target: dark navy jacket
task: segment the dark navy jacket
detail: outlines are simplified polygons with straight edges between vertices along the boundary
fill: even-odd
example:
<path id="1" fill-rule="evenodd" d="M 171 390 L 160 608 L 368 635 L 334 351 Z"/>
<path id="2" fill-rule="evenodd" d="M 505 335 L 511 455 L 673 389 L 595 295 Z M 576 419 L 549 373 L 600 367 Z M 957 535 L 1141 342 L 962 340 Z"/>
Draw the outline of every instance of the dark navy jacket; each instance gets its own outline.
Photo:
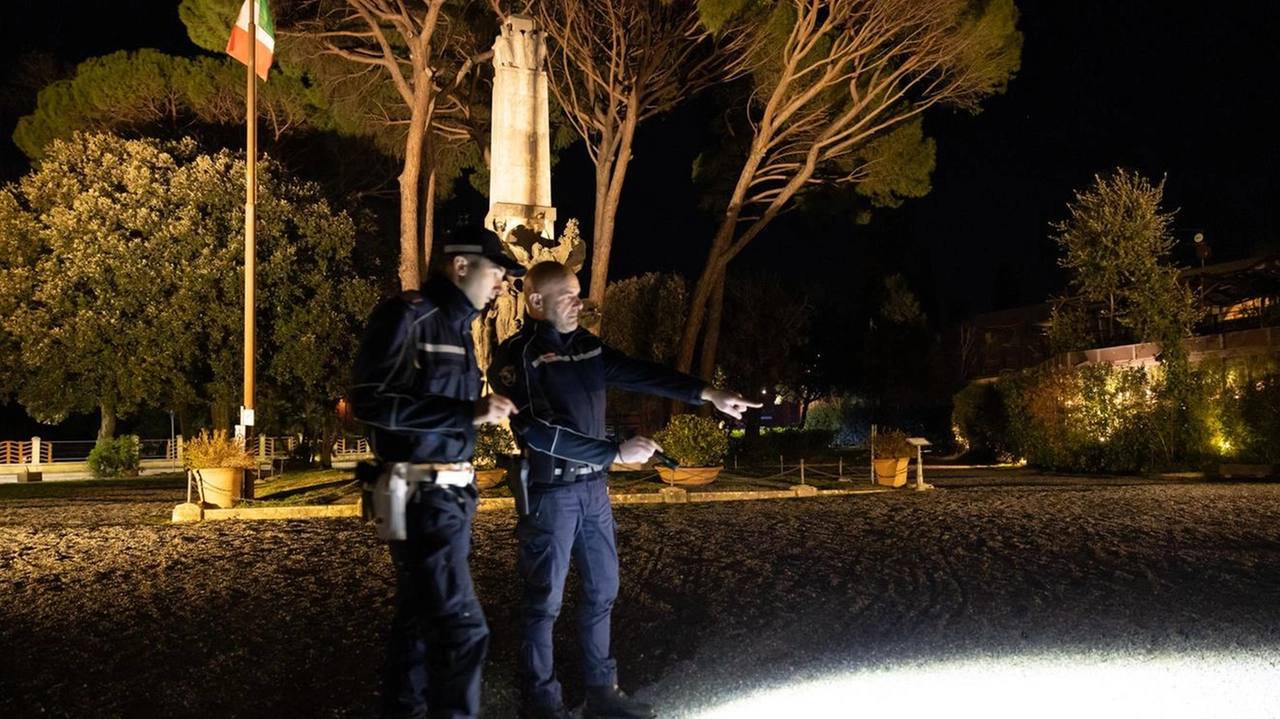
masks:
<path id="1" fill-rule="evenodd" d="M 408 292 L 382 301 L 372 312 L 356 358 L 351 396 L 354 416 L 369 427 L 373 450 L 380 460 L 422 463 L 451 463 L 471 460 L 475 446 L 474 404 L 480 393 L 480 378 L 470 327 L 477 313 L 467 296 L 447 278 L 436 276 L 428 280 L 421 292 Z"/>
<path id="2" fill-rule="evenodd" d="M 496 393 L 509 397 L 519 410 L 510 420 L 530 459 L 530 484 L 568 483 L 580 480 L 601 478 L 617 456 L 619 444 L 605 438 L 605 385 L 657 395 L 698 405 L 705 382 L 658 364 L 632 359 L 603 343 L 597 336 L 582 328 L 563 336 L 550 324 L 528 319 L 522 330 L 499 346 L 489 370 L 489 382 Z"/>

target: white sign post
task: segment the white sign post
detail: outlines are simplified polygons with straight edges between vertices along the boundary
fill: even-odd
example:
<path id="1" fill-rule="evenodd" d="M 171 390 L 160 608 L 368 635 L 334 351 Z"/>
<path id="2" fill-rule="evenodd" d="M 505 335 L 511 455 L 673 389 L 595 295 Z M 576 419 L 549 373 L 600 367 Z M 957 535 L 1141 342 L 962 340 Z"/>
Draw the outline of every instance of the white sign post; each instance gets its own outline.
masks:
<path id="1" fill-rule="evenodd" d="M 932 485 L 926 484 L 923 479 L 923 462 L 922 455 L 924 447 L 931 446 L 931 444 L 927 439 L 919 437 L 913 437 L 908 439 L 909 443 L 917 448 L 917 458 L 915 482 L 914 490 L 921 491 L 932 489 Z"/>

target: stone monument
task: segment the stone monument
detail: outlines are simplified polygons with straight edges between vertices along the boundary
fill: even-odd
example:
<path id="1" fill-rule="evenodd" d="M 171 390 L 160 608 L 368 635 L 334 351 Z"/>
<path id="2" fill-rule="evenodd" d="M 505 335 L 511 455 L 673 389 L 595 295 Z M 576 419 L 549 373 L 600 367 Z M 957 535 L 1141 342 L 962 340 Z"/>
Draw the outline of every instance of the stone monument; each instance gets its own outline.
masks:
<path id="1" fill-rule="evenodd" d="M 490 157 L 489 210 L 484 223 L 501 237 L 513 256 L 527 267 L 544 260 L 556 260 L 578 271 L 585 261 L 585 247 L 571 221 L 562 237 L 555 237 L 556 208 L 551 204 L 551 175 L 548 80 L 546 72 L 546 37 L 533 18 L 521 14 L 507 17 L 494 44 L 494 71 Z M 484 330 L 476 333 L 478 360 L 483 369 L 488 365 L 492 345 L 518 331 L 524 312 L 517 282 L 512 284 L 483 317 Z"/>

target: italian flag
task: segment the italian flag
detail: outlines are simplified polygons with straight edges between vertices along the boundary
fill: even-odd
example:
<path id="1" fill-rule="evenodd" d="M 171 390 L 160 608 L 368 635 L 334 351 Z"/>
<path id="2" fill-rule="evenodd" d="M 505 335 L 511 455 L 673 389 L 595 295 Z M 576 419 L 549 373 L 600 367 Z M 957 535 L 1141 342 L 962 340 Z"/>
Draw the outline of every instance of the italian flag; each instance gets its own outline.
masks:
<path id="1" fill-rule="evenodd" d="M 250 6 L 254 7 L 255 34 L 257 46 L 255 52 L 255 72 L 263 81 L 267 80 L 268 72 L 273 60 L 274 42 L 274 24 L 270 14 L 268 0 L 245 0 L 241 8 L 227 45 L 226 52 L 234 58 L 247 66 L 249 62 L 249 40 L 248 31 Z"/>

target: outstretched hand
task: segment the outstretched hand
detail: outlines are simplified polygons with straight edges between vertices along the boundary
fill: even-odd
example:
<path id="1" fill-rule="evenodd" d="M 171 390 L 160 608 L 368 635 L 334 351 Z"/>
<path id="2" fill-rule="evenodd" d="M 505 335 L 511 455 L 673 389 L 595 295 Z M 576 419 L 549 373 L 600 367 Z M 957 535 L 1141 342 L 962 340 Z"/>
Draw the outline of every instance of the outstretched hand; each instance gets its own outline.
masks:
<path id="1" fill-rule="evenodd" d="M 739 393 L 730 391 L 717 389 L 709 387 L 703 390 L 701 397 L 704 401 L 712 403 L 721 413 L 740 420 L 744 411 L 749 408 L 762 408 L 762 403 L 749 401 Z"/>

